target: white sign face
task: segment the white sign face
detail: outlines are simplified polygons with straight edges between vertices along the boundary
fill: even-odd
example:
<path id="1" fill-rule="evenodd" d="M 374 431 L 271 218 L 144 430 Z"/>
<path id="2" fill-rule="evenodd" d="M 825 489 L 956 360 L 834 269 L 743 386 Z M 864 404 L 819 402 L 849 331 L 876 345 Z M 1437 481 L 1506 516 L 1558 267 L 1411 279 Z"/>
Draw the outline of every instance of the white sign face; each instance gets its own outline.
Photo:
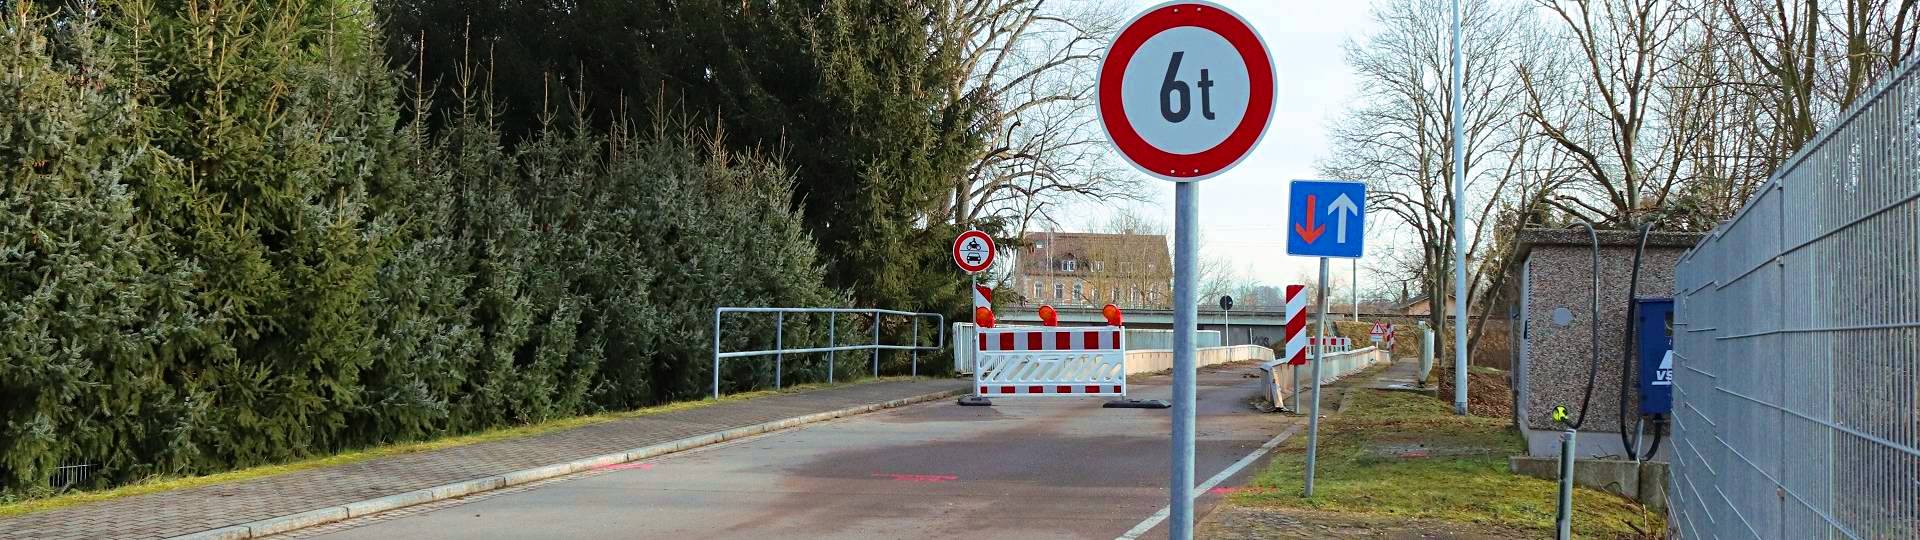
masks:
<path id="1" fill-rule="evenodd" d="M 988 262 L 990 250 L 985 243 L 976 238 L 971 238 L 963 242 L 960 251 L 961 255 L 964 262 L 969 265 L 981 265 Z"/>
<path id="2" fill-rule="evenodd" d="M 1173 154 L 1197 154 L 1219 145 L 1233 133 L 1246 112 L 1250 90 L 1246 66 L 1235 47 L 1219 34 L 1197 27 L 1178 27 L 1162 32 L 1147 40 L 1128 62 L 1121 88 L 1122 102 L 1126 116 L 1134 120 L 1133 127 L 1146 142 L 1156 148 Z"/>

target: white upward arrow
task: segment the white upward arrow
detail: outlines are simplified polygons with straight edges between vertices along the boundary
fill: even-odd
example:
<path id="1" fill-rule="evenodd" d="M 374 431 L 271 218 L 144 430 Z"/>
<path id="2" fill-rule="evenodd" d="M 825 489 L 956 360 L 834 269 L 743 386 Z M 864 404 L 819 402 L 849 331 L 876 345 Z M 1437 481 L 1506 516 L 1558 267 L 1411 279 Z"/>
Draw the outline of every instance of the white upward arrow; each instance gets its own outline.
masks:
<path id="1" fill-rule="evenodd" d="M 1358 217 L 1360 211 L 1358 207 L 1344 192 L 1328 208 L 1327 214 L 1337 215 L 1336 233 L 1336 243 L 1346 243 L 1346 228 L 1348 213 Z"/>

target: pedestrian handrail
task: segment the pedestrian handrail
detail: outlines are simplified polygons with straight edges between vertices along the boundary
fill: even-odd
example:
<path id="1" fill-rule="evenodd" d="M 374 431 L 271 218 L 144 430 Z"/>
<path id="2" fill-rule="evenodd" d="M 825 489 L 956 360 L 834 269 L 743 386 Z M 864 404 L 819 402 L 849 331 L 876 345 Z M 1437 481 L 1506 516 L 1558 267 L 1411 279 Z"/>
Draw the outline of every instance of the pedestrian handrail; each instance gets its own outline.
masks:
<path id="1" fill-rule="evenodd" d="M 1285 407 L 1290 410 L 1301 411 L 1298 401 L 1292 401 L 1290 407 L 1288 398 L 1298 397 L 1303 381 L 1310 383 L 1311 365 L 1290 365 L 1286 359 L 1262 363 L 1260 367 L 1266 374 L 1263 383 L 1263 389 L 1271 403 L 1278 407 Z M 1374 346 L 1342 351 L 1329 351 L 1324 354 L 1321 372 L 1322 384 L 1329 384 L 1379 363 L 1392 361 L 1387 351 Z M 1280 383 L 1289 379 L 1292 387 L 1290 391 Z"/>
<path id="2" fill-rule="evenodd" d="M 834 382 L 834 354 L 843 351 L 872 351 L 872 374 L 877 376 L 879 371 L 879 352 L 883 350 L 903 350 L 912 352 L 912 376 L 917 377 L 918 352 L 923 350 L 936 351 L 944 349 L 946 343 L 945 334 L 939 330 L 945 327 L 944 315 L 881 309 L 838 308 L 717 307 L 715 311 L 713 332 L 714 340 L 712 397 L 720 397 L 720 376 L 722 361 L 726 359 L 773 356 L 776 361 L 774 384 L 776 389 L 781 388 L 785 354 L 827 353 L 827 382 Z M 728 313 L 743 314 L 775 314 L 774 349 L 729 352 L 722 350 L 722 317 Z M 828 314 L 828 347 L 784 348 L 784 323 L 788 314 L 806 315 Z M 872 342 L 865 344 L 838 345 L 837 319 L 841 314 L 863 314 L 872 317 Z M 911 345 L 881 344 L 880 330 L 882 317 L 888 316 L 904 317 L 911 321 Z M 920 321 L 926 318 L 936 319 L 932 329 L 938 340 L 935 346 L 920 346 Z"/>

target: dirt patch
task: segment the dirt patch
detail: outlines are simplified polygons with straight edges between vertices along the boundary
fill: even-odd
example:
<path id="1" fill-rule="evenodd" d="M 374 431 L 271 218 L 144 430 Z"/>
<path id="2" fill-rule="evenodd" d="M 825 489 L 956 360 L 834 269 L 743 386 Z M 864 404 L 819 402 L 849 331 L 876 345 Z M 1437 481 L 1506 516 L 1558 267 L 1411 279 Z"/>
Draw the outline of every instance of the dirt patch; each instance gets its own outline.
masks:
<path id="1" fill-rule="evenodd" d="M 1475 417 L 1512 419 L 1513 411 L 1513 396 L 1508 372 L 1476 367 L 1469 370 L 1468 385 L 1468 411 Z M 1452 370 L 1436 367 L 1432 375 L 1438 385 L 1438 396 L 1442 399 L 1451 402 L 1454 394 L 1454 378 Z"/>
<path id="2" fill-rule="evenodd" d="M 1491 526 L 1389 517 L 1333 513 L 1299 509 L 1278 509 L 1225 505 L 1210 515 L 1196 532 L 1197 539 L 1221 540 L 1355 538 L 1382 539 L 1513 539 L 1541 537 L 1533 533 Z"/>
<path id="3" fill-rule="evenodd" d="M 1377 445 L 1370 450 L 1369 454 L 1376 457 L 1407 459 L 1466 456 L 1477 456 L 1500 450 L 1498 449 L 1473 446 L 1462 447 L 1433 445 L 1422 443 L 1409 443 L 1395 444 L 1387 443 Z"/>

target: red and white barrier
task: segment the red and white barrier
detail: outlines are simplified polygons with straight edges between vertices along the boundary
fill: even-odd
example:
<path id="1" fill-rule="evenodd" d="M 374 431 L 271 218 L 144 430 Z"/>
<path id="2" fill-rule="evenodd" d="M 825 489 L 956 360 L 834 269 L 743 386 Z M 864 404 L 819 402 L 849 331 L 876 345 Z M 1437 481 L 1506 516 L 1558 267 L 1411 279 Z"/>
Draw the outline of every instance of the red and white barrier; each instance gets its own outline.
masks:
<path id="1" fill-rule="evenodd" d="M 1313 337 L 1308 340 L 1308 345 L 1329 347 L 1329 352 L 1344 352 L 1352 349 L 1352 342 L 1351 338 L 1339 337 Z"/>
<path id="2" fill-rule="evenodd" d="M 979 329 L 974 374 L 974 389 L 980 397 L 1013 396 L 1126 396 L 1125 336 L 1122 327 L 1069 328 L 1016 327 Z"/>
<path id="3" fill-rule="evenodd" d="M 1285 290 L 1286 294 L 1285 306 L 1286 312 L 1285 335 L 1285 351 L 1287 363 L 1291 365 L 1305 365 L 1307 360 L 1306 353 L 1307 349 L 1306 320 L 1305 312 L 1306 302 L 1304 285 L 1288 285 Z"/>

